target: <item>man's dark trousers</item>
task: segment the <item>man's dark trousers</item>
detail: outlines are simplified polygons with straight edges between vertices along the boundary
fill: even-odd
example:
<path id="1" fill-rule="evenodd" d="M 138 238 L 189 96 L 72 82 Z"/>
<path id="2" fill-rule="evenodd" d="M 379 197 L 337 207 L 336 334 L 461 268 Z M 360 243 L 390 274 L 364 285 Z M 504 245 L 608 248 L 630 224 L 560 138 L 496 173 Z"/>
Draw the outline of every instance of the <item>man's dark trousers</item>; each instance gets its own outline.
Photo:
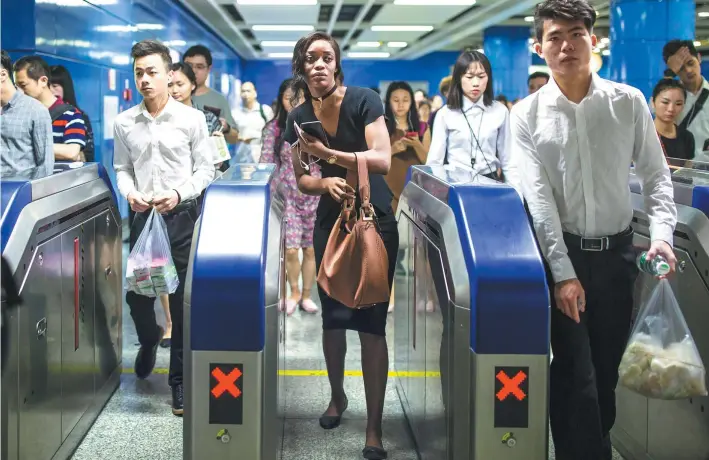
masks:
<path id="1" fill-rule="evenodd" d="M 169 385 L 174 386 L 183 383 L 183 315 L 184 289 L 195 223 L 199 215 L 200 210 L 196 200 L 181 203 L 172 211 L 163 215 L 169 236 L 172 257 L 178 274 L 179 285 L 175 293 L 169 295 L 170 312 L 173 324 L 172 328 L 169 377 Z M 135 324 L 140 345 L 146 350 L 156 345 L 161 339 L 159 327 L 157 323 L 154 309 L 155 299 L 132 292 L 127 292 L 126 300 L 130 308 L 131 316 Z M 144 227 L 151 210 L 141 213 L 135 213 L 130 231 L 130 248 L 132 249 Z"/>
<path id="2" fill-rule="evenodd" d="M 568 253 L 586 296 L 585 312 L 580 313 L 580 325 L 556 308 L 553 281 L 547 265 L 551 302 L 551 341 L 553 356 L 550 372 L 550 419 L 557 460 L 612 460 L 612 451 L 609 433 L 616 419 L 615 390 L 618 380 L 618 368 L 629 336 L 633 302 L 634 285 L 638 275 L 631 235 L 613 249 L 595 252 L 581 250 L 578 240 L 565 235 Z"/>

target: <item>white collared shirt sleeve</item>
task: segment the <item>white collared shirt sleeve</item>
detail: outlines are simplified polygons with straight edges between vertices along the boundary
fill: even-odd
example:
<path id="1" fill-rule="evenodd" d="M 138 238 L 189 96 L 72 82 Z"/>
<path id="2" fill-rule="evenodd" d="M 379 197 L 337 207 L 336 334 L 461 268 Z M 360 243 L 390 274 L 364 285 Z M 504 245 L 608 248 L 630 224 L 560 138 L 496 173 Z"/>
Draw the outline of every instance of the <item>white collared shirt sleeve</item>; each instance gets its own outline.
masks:
<path id="1" fill-rule="evenodd" d="M 182 201 L 197 198 L 215 177 L 215 172 L 212 149 L 207 128 L 205 116 L 202 112 L 195 111 L 194 122 L 192 123 L 190 135 L 190 147 L 193 166 L 193 174 L 186 182 L 176 188 Z"/>
<path id="2" fill-rule="evenodd" d="M 527 123 L 515 109 L 523 107 L 517 106 L 512 109 L 510 124 L 510 134 L 511 154 L 518 166 L 525 173 L 519 175 L 521 188 L 533 219 L 535 230 L 543 255 L 549 264 L 554 282 L 556 283 L 577 277 L 564 242 L 562 226 L 550 181 L 538 154 L 530 133 Z"/>
<path id="3" fill-rule="evenodd" d="M 646 211 L 650 221 L 650 235 L 652 241 L 662 240 L 673 246 L 673 233 L 677 220 L 677 212 L 674 200 L 670 171 L 664 156 L 662 149 L 649 108 L 640 91 L 634 95 L 633 101 L 635 140 L 633 152 L 633 160 L 635 164 L 635 173 L 641 179 Z"/>
<path id="4" fill-rule="evenodd" d="M 116 172 L 116 179 L 119 192 L 126 198 L 130 192 L 137 190 L 133 164 L 131 158 L 130 151 L 126 143 L 125 135 L 119 123 L 114 123 L 114 168 Z"/>
<path id="5" fill-rule="evenodd" d="M 499 127 L 497 137 L 497 153 L 499 158 L 506 182 L 520 192 L 521 192 L 517 167 L 513 160 L 511 151 L 512 141 L 510 123 L 510 115 L 509 111 L 506 111 L 503 124 Z"/>
<path id="6" fill-rule="evenodd" d="M 447 148 L 447 143 L 446 120 L 445 118 L 448 111 L 447 107 L 443 106 L 439 111 L 433 123 L 431 138 L 431 142 L 427 156 L 426 165 L 443 165 L 445 161 L 445 157 Z"/>

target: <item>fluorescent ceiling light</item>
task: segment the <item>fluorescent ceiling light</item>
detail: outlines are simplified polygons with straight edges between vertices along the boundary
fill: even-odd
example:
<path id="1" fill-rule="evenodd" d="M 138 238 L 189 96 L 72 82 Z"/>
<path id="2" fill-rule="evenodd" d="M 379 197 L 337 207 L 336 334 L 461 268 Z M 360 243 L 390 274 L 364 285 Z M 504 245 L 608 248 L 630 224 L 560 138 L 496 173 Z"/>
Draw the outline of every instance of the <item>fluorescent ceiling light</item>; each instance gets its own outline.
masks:
<path id="1" fill-rule="evenodd" d="M 257 6 L 304 6 L 317 5 L 317 0 L 237 0 L 236 3 L 240 5 Z"/>
<path id="2" fill-rule="evenodd" d="M 310 25 L 254 25 L 251 30 L 258 31 L 314 31 L 314 26 Z"/>
<path id="3" fill-rule="evenodd" d="M 607 37 L 603 37 L 602 39 L 601 37 L 601 42 L 605 44 L 609 44 L 610 43 L 610 39 Z"/>
<path id="4" fill-rule="evenodd" d="M 269 53 L 266 55 L 270 58 L 292 58 L 293 53 L 291 52 L 285 53 L 287 52 L 276 52 L 274 53 Z"/>
<path id="5" fill-rule="evenodd" d="M 610 50 L 606 49 L 602 51 L 602 55 L 607 56 L 611 55 Z"/>
<path id="6" fill-rule="evenodd" d="M 163 44 L 169 47 L 172 46 L 178 47 L 181 46 L 186 46 L 186 41 L 177 39 L 179 40 L 172 40 L 164 41 Z"/>
<path id="7" fill-rule="evenodd" d="M 410 6 L 471 6 L 475 4 L 477 0 L 395 0 L 393 5 Z"/>
<path id="8" fill-rule="evenodd" d="M 355 46 L 357 47 L 368 48 L 377 48 L 381 46 L 380 42 L 362 41 L 361 42 L 357 42 Z"/>
<path id="9" fill-rule="evenodd" d="M 263 41 L 259 44 L 263 47 L 294 47 L 296 43 L 296 41 Z"/>
<path id="10" fill-rule="evenodd" d="M 387 47 L 394 48 L 403 48 L 407 46 L 407 42 L 396 41 L 392 41 L 387 43 Z"/>
<path id="11" fill-rule="evenodd" d="M 83 0 L 36 0 L 36 3 L 41 4 L 49 4 L 58 6 L 77 7 L 100 6 L 110 5 L 114 5 L 118 3 L 118 0 L 92 0 L 90 5 Z"/>
<path id="12" fill-rule="evenodd" d="M 478 52 L 484 54 L 484 49 L 482 48 L 480 48 L 476 50 Z"/>
<path id="13" fill-rule="evenodd" d="M 527 16 L 523 19 L 527 22 L 532 22 L 534 21 L 534 17 L 532 16 Z"/>
<path id="14" fill-rule="evenodd" d="M 386 52 L 349 52 L 347 57 L 354 58 L 386 58 L 390 57 L 390 53 Z"/>
<path id="15" fill-rule="evenodd" d="M 534 44 L 535 43 L 535 39 L 530 37 L 528 40 L 529 45 L 530 44 Z"/>
<path id="16" fill-rule="evenodd" d="M 433 30 L 434 26 L 420 26 L 412 25 L 408 26 L 402 25 L 384 25 L 382 26 L 371 26 L 371 31 L 386 32 L 428 32 Z"/>
<path id="17" fill-rule="evenodd" d="M 709 12 L 703 11 L 698 13 L 698 16 L 704 18 L 709 17 Z"/>
<path id="18" fill-rule="evenodd" d="M 694 41 L 693 43 L 695 47 L 698 47 L 702 45 L 701 41 Z"/>

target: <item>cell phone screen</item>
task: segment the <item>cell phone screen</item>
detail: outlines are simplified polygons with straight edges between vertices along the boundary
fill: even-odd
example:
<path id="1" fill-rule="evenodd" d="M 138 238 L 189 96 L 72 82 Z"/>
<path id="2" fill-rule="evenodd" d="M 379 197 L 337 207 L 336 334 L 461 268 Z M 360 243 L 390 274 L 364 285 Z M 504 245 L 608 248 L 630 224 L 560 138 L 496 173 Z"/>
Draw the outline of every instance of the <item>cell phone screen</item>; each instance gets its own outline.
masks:
<path id="1" fill-rule="evenodd" d="M 311 122 L 306 122 L 299 124 L 302 131 L 318 139 L 324 143 L 327 143 L 327 136 L 322 125 L 319 121 L 315 121 Z"/>
<path id="2" fill-rule="evenodd" d="M 218 117 L 220 117 L 221 111 L 221 109 L 219 108 L 214 107 L 205 105 L 204 107 L 203 105 L 204 110 L 206 110 L 213 113 L 214 114 Z"/>

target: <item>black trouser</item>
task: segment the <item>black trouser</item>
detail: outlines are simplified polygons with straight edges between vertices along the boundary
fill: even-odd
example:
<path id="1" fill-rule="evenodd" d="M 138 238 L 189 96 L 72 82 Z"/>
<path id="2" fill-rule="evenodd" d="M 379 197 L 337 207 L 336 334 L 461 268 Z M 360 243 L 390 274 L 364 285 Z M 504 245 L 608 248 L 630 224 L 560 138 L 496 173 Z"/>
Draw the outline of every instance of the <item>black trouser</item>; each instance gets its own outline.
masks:
<path id="1" fill-rule="evenodd" d="M 618 368 L 629 335 L 633 302 L 634 284 L 638 274 L 631 234 L 622 238 L 622 243 L 613 249 L 595 252 L 581 250 L 578 239 L 565 234 L 568 253 L 586 296 L 585 312 L 580 313 L 580 324 L 576 323 L 556 308 L 552 278 L 547 265 L 547 277 L 550 283 L 551 311 L 551 343 L 553 354 L 550 373 L 550 419 L 557 460 L 611 460 L 612 452 L 609 433 L 616 419 L 615 390 L 618 379 Z"/>
<path id="2" fill-rule="evenodd" d="M 179 285 L 175 293 L 169 295 L 170 311 L 172 319 L 172 328 L 170 358 L 169 381 L 170 386 L 181 384 L 183 380 L 183 315 L 184 289 L 194 227 L 200 211 L 196 200 L 179 204 L 171 213 L 163 215 L 169 236 L 171 248 L 171 253 L 178 275 Z M 140 295 L 131 291 L 127 293 L 126 300 L 130 308 L 131 316 L 134 322 L 141 347 L 147 348 L 155 346 L 161 339 L 160 332 L 156 319 L 154 308 L 155 298 Z M 130 244 L 131 250 L 144 227 L 150 211 L 142 213 L 135 213 L 130 232 Z"/>

